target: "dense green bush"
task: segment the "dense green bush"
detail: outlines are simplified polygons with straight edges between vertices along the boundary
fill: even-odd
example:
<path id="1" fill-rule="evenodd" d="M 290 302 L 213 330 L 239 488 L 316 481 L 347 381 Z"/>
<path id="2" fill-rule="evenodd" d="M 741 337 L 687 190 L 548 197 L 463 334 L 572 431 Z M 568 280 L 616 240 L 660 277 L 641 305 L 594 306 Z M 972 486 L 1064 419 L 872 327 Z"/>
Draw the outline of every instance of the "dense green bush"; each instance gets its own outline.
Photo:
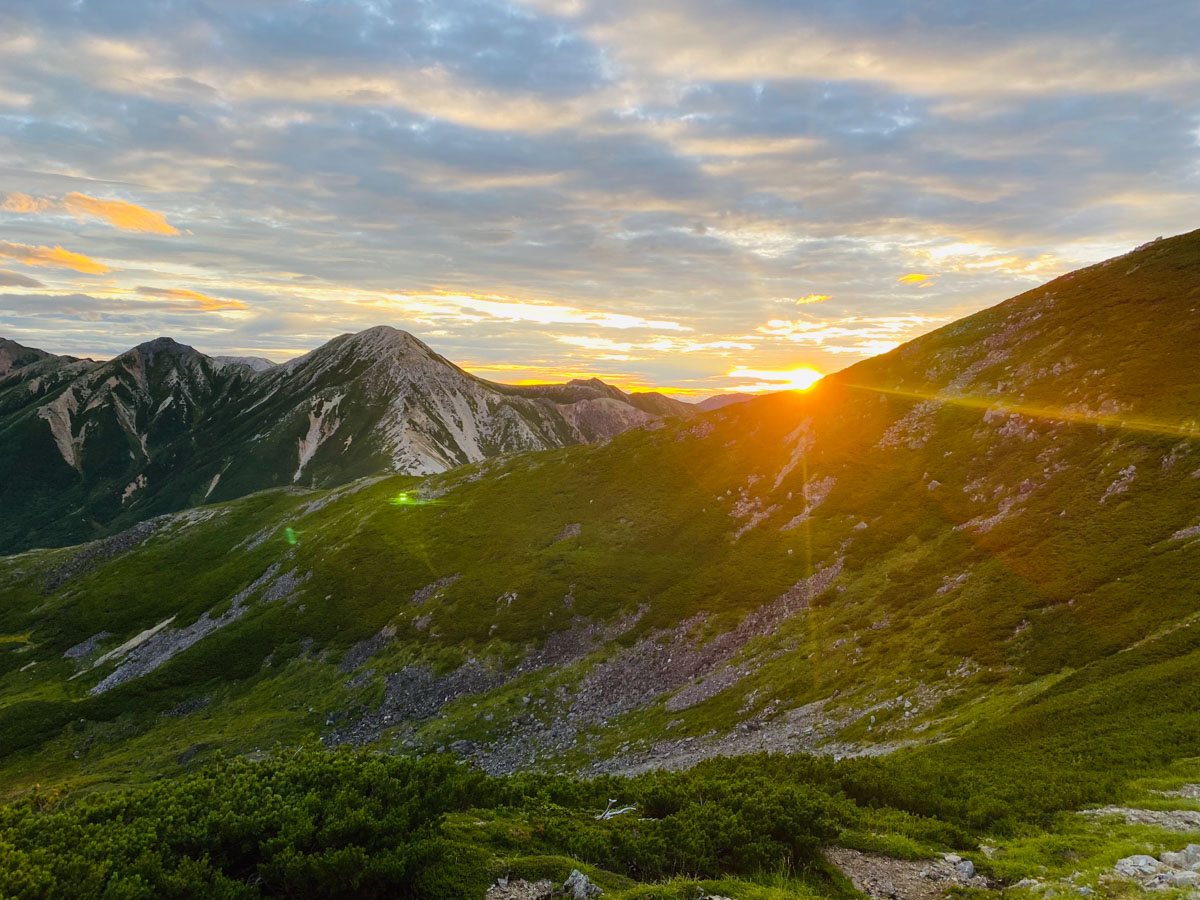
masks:
<path id="1" fill-rule="evenodd" d="M 821 846 L 831 841 L 853 814 L 853 806 L 805 778 L 781 756 L 710 760 L 684 772 L 651 772 L 632 779 L 609 778 L 582 783 L 560 778 L 541 788 L 530 776 L 513 778 L 500 790 L 505 799 L 524 808 L 537 832 L 551 835 L 560 852 L 641 878 L 657 878 L 675 875 L 710 876 L 806 867 Z M 608 797 L 635 808 L 635 812 L 603 822 L 577 815 L 579 809 L 602 809 Z"/>
<path id="2" fill-rule="evenodd" d="M 704 876 L 802 869 L 854 814 L 852 805 L 797 777 L 781 778 L 781 765 L 796 774 L 797 765 L 765 758 L 713 761 L 688 772 L 652 773 L 632 779 L 491 779 L 442 757 L 414 759 L 341 751 L 277 752 L 262 762 L 219 758 L 197 773 L 142 788 L 76 799 L 37 791 L 0 811 L 0 895 L 7 897 L 384 897 L 457 898 L 481 895 L 509 850 L 552 852 L 646 880 L 681 874 Z M 520 841 L 499 840 L 507 831 L 475 830 L 466 837 L 445 827 L 448 815 L 470 811 L 519 823 Z M 602 822 L 595 818 L 608 794 L 637 807 L 637 812 Z"/>
<path id="3" fill-rule="evenodd" d="M 464 883 L 481 890 L 488 874 L 480 865 L 468 866 L 437 832 L 443 815 L 466 806 L 483 778 L 442 759 L 415 760 L 343 753 L 302 752 L 294 755 L 277 755 L 261 763 L 219 759 L 199 773 L 144 789 L 89 797 L 75 803 L 36 792 L 19 803 L 0 810 L 0 895 L 20 897 L 331 897 L 461 897 Z M 450 863 L 456 876 L 452 882 L 438 875 Z"/>

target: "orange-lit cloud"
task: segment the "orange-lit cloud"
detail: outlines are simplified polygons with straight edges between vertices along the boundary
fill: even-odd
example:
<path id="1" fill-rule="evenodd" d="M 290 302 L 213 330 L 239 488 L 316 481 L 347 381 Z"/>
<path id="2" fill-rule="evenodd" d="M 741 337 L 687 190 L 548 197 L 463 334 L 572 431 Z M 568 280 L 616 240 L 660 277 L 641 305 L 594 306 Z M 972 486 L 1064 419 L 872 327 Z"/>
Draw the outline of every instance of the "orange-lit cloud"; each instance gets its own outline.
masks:
<path id="1" fill-rule="evenodd" d="M 23 213 L 66 212 L 80 218 L 88 216 L 101 219 L 118 228 L 128 230 L 170 235 L 179 234 L 178 230 L 169 224 L 161 213 L 119 200 L 105 200 L 76 192 L 69 193 L 60 199 L 33 196 L 14 192 L 6 195 L 0 209 L 9 212 Z"/>
<path id="2" fill-rule="evenodd" d="M 119 200 L 103 200 L 78 193 L 69 193 L 63 199 L 64 209 L 77 215 L 89 215 L 103 219 L 112 225 L 122 229 L 172 235 L 179 233 L 177 229 L 167 223 L 163 214 Z"/>
<path id="3" fill-rule="evenodd" d="M 797 305 L 804 305 L 823 302 L 830 299 L 830 295 L 824 294 L 811 294 L 806 296 L 794 299 L 794 303 Z"/>
<path id="4" fill-rule="evenodd" d="M 956 241 L 931 248 L 916 250 L 916 256 L 934 263 L 944 270 L 959 272 L 994 272 L 1007 275 L 1043 277 L 1049 274 L 1055 274 L 1064 268 L 1064 262 L 1052 254 L 1044 253 L 1023 256 L 1002 251 L 994 245 L 967 241 Z"/>
<path id="5" fill-rule="evenodd" d="M 0 241 L 0 257 L 9 258 L 31 267 L 47 267 L 67 269 L 88 274 L 100 274 L 112 271 L 111 268 L 85 255 L 69 251 L 60 246 L 51 247 L 30 245 Z"/>
<path id="6" fill-rule="evenodd" d="M 897 281 L 901 283 L 914 284 L 921 284 L 937 276 L 933 275 L 920 273 L 909 273 L 898 278 Z"/>
<path id="7" fill-rule="evenodd" d="M 137 294 L 165 299 L 182 304 L 188 304 L 201 311 L 212 311 L 249 308 L 244 302 L 236 300 L 217 298 L 194 291 L 183 289 L 158 288 L 143 286 L 138 286 Z"/>
<path id="8" fill-rule="evenodd" d="M 0 206 L 4 211 L 20 213 L 38 213 L 54 207 L 53 201 L 47 198 L 39 198 L 26 194 L 13 192 L 6 195 Z"/>

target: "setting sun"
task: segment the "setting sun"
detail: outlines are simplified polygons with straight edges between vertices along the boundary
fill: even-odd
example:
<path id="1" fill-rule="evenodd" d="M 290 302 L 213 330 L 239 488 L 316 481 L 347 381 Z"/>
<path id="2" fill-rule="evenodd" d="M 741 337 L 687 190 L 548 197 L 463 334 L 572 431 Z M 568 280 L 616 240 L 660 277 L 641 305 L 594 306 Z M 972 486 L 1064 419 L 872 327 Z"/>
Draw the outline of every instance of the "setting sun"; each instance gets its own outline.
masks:
<path id="1" fill-rule="evenodd" d="M 764 370 L 744 368 L 739 366 L 728 373 L 731 378 L 757 379 L 754 383 L 736 385 L 735 391 L 750 393 L 787 390 L 807 391 L 825 375 L 814 368 L 805 366 L 784 370 Z"/>

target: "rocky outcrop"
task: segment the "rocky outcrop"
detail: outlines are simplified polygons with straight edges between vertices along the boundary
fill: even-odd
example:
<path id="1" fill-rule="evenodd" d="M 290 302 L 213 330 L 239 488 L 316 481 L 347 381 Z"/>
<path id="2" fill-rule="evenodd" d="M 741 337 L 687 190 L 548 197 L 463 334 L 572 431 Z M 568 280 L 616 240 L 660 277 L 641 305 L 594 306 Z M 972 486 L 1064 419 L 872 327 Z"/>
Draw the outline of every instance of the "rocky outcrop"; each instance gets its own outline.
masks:
<path id="1" fill-rule="evenodd" d="M 1145 889 L 1155 890 L 1173 888 L 1200 889 L 1200 845 L 1188 844 L 1183 850 L 1162 852 L 1158 858 L 1145 854 L 1139 854 L 1119 859 L 1113 867 L 1116 875 L 1135 880 Z"/>
<path id="2" fill-rule="evenodd" d="M 277 601 L 291 594 L 307 576 L 300 577 L 293 571 L 279 576 L 280 564 L 275 562 L 258 578 L 234 597 L 228 610 L 215 616 L 210 611 L 204 613 L 190 625 L 178 628 L 172 627 L 174 616 L 145 631 L 126 643 L 96 660 L 93 669 L 115 659 L 120 661 L 115 669 L 89 690 L 90 694 L 97 695 L 155 670 L 208 635 L 240 618 L 248 612 L 250 598 L 261 590 L 260 602 L 267 603 Z"/>
<path id="3" fill-rule="evenodd" d="M 1110 806 L 1097 809 L 1084 811 L 1085 815 L 1098 817 L 1115 816 L 1122 818 L 1128 825 L 1147 825 L 1181 833 L 1200 832 L 1200 810 L 1180 809 L 1157 810 Z"/>
<path id="4" fill-rule="evenodd" d="M 143 542 L 170 520 L 170 516 L 164 516 L 142 522 L 129 529 L 111 537 L 87 545 L 63 564 L 50 571 L 43 579 L 43 592 L 49 594 L 55 591 L 69 580 L 79 577 L 93 570 L 98 566 L 120 554 L 127 552 Z"/>

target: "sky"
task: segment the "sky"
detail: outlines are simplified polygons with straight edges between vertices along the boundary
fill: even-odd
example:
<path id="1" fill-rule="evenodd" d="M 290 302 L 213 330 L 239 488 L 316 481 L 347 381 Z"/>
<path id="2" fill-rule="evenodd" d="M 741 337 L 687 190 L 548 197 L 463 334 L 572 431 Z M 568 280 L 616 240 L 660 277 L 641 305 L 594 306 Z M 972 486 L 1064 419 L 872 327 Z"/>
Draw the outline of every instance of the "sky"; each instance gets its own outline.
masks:
<path id="1" fill-rule="evenodd" d="M 412 332 L 462 367 L 495 381 L 533 382 L 597 376 L 627 389 L 662 389 L 680 396 L 789 387 L 802 367 L 829 373 L 1078 267 L 1125 252 L 1156 237 L 1200 228 L 1200 5 L 1190 0 L 843 0 L 805 3 L 780 0 L 565 0 L 393 2 L 386 0 L 112 0 L 0 0 L 0 335 L 54 352 L 103 358 L 164 333 L 208 353 L 292 358 L 337 335 L 385 323 Z"/>

